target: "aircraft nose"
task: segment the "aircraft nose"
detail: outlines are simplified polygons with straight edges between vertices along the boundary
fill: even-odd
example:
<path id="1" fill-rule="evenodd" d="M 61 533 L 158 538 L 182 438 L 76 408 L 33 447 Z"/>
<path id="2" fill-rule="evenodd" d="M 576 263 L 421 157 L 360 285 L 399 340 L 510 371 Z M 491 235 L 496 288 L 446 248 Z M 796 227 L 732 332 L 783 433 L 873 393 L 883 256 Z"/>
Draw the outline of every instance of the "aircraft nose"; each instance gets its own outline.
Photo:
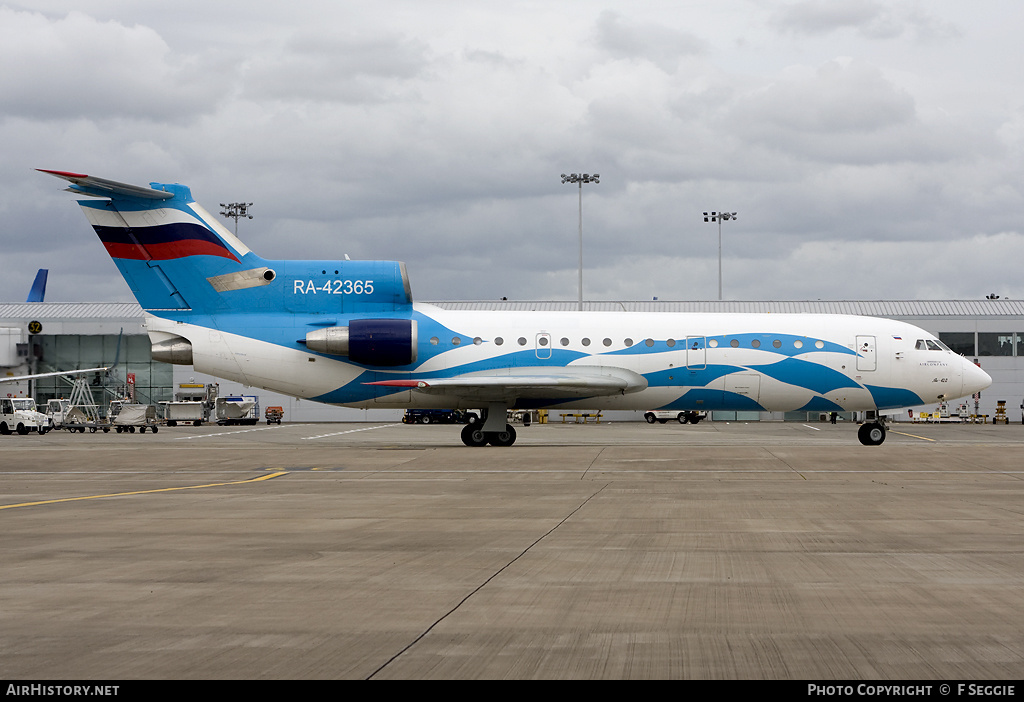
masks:
<path id="1" fill-rule="evenodd" d="M 962 390 L 963 396 L 971 395 L 988 387 L 992 384 L 992 378 L 983 370 L 978 366 L 964 357 L 963 362 L 963 388 Z"/>

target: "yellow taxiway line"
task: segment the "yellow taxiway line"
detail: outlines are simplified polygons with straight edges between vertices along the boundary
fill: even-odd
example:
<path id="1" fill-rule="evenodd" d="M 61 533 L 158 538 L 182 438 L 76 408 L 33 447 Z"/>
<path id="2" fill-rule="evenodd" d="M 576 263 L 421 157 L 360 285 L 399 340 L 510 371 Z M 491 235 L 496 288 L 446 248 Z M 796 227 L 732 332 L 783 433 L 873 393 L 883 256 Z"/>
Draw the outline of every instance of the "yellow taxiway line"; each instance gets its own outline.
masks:
<path id="1" fill-rule="evenodd" d="M 97 495 L 73 497 L 5 505 L 0 505 L 0 510 L 25 507 L 45 505 L 76 501 L 156 493 L 162 492 L 208 488 L 222 486 L 252 483 L 272 479 L 287 474 L 286 470 L 245 480 L 198 485 L 174 487 Z"/>

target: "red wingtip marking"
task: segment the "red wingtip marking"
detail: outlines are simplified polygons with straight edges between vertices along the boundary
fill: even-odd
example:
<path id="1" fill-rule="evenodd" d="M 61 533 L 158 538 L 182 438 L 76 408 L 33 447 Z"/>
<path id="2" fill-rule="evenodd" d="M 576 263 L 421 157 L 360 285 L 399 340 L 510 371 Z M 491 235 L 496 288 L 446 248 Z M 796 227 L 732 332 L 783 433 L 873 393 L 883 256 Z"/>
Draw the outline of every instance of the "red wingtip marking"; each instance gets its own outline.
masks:
<path id="1" fill-rule="evenodd" d="M 85 174 L 81 174 L 72 172 L 44 169 L 36 169 L 37 171 L 54 175 L 59 177 L 72 178 L 86 178 L 89 177 Z"/>

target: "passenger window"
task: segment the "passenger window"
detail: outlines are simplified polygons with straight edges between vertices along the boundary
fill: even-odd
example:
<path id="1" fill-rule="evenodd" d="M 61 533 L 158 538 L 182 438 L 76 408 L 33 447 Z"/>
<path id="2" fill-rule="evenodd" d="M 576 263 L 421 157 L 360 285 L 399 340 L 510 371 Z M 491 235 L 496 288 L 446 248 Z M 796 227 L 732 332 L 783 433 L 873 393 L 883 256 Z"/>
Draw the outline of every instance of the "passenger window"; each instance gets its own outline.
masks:
<path id="1" fill-rule="evenodd" d="M 590 339 L 585 337 L 582 340 L 582 345 L 585 346 L 589 346 L 590 344 Z"/>
<path id="2" fill-rule="evenodd" d="M 633 346 L 634 342 L 631 338 L 627 338 L 624 340 L 624 344 L 627 348 Z"/>
<path id="3" fill-rule="evenodd" d="M 730 346 L 734 348 L 738 348 L 739 344 L 738 340 L 734 339 L 730 340 Z"/>
<path id="4" fill-rule="evenodd" d="M 610 347 L 613 341 L 609 338 L 605 338 L 603 341 L 604 346 L 606 347 Z"/>
<path id="5" fill-rule="evenodd" d="M 439 338 L 435 336 L 430 338 L 430 344 L 435 346 L 439 344 Z"/>
<path id="6" fill-rule="evenodd" d="M 520 346 L 525 346 L 527 342 L 526 338 L 524 337 L 519 337 L 517 341 Z"/>
<path id="7" fill-rule="evenodd" d="M 781 348 L 782 344 L 783 343 L 779 340 L 775 340 L 772 342 L 774 348 Z"/>
<path id="8" fill-rule="evenodd" d="M 563 336 L 560 340 L 560 344 L 563 346 L 568 346 L 569 344 L 569 339 Z"/>
<path id="9" fill-rule="evenodd" d="M 655 343 L 653 339 L 649 338 L 645 340 L 645 342 L 646 346 L 651 347 L 653 347 Z"/>
<path id="10" fill-rule="evenodd" d="M 674 347 L 676 343 L 675 340 L 670 338 L 671 339 L 668 339 L 666 343 L 669 348 Z"/>
<path id="11" fill-rule="evenodd" d="M 503 338 L 499 336 L 495 338 L 494 343 L 499 346 L 504 344 L 503 343 Z"/>
<path id="12" fill-rule="evenodd" d="M 751 346 L 754 348 L 759 348 L 760 346 L 760 341 L 754 338 L 751 342 Z"/>

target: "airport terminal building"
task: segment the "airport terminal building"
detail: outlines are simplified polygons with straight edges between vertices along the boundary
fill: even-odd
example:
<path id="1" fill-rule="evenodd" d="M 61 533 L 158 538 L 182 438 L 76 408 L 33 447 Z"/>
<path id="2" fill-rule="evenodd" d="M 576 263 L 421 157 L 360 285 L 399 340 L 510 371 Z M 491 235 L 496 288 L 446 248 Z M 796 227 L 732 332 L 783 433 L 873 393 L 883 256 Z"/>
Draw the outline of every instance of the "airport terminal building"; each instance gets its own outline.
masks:
<path id="1" fill-rule="evenodd" d="M 172 400 L 182 386 L 219 383 L 221 395 L 259 395 L 261 406 L 283 405 L 286 421 L 394 421 L 402 415 L 401 410 L 361 410 L 335 407 L 251 388 L 196 372 L 192 367 L 171 365 L 152 360 L 141 307 L 136 303 L 0 303 L 0 376 L 15 376 L 61 370 L 110 366 L 121 348 L 114 380 L 97 374 L 88 380 L 98 405 L 122 394 L 128 374 L 133 375 L 137 401 L 149 404 Z M 585 310 L 696 313 L 806 313 L 858 315 L 888 318 L 908 322 L 935 334 L 950 348 L 978 362 L 994 381 L 977 401 L 978 413 L 994 416 L 997 400 L 1005 400 L 1010 422 L 1021 420 L 1020 406 L 1024 400 L 1024 300 L 980 300 L 890 301 L 635 301 L 585 303 Z M 443 308 L 464 310 L 573 311 L 578 303 L 565 301 L 467 301 L 431 303 Z M 55 397 L 68 397 L 72 381 L 63 376 L 1 385 L 0 393 L 12 396 L 33 396 L 40 405 Z M 712 420 L 768 420 L 821 421 L 819 412 L 768 413 L 715 411 Z M 642 412 L 614 412 L 617 420 L 642 419 Z M 913 407 L 914 412 L 935 412 L 936 406 Z M 961 399 L 973 414 L 975 399 Z"/>

